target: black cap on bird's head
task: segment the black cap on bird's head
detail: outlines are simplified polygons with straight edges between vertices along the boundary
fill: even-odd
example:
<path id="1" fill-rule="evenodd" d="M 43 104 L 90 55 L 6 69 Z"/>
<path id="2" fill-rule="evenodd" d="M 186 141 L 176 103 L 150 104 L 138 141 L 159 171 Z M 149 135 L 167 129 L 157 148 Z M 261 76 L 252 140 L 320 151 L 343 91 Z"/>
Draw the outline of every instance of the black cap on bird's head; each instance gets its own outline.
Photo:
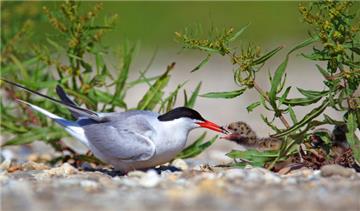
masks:
<path id="1" fill-rule="evenodd" d="M 184 107 L 178 107 L 164 114 L 159 116 L 158 119 L 160 121 L 171 121 L 180 118 L 189 118 L 196 121 L 194 122 L 199 125 L 201 127 L 210 129 L 219 132 L 223 133 L 227 133 L 226 129 L 210 121 L 204 119 L 200 114 L 200 113 L 190 108 Z"/>

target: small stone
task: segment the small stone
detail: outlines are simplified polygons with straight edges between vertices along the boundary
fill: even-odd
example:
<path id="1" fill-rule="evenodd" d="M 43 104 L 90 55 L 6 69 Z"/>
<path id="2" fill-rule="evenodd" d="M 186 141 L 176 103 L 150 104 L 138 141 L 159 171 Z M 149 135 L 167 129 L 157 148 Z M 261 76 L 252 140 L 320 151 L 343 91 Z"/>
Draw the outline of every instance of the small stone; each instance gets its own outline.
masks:
<path id="1" fill-rule="evenodd" d="M 334 175 L 338 175 L 344 177 L 350 177 L 356 174 L 354 169 L 348 168 L 346 168 L 342 166 L 334 164 L 330 165 L 326 165 L 321 167 L 320 172 L 321 176 L 325 177 L 329 177 Z"/>
<path id="2" fill-rule="evenodd" d="M 257 182 L 262 180 L 262 178 L 263 180 L 262 175 L 261 176 L 258 172 L 254 171 L 251 171 L 247 172 L 247 174 L 245 178 L 246 180 L 251 181 Z"/>
<path id="3" fill-rule="evenodd" d="M 80 182 L 80 186 L 84 188 L 87 191 L 95 191 L 99 189 L 99 184 L 97 182 L 90 180 L 84 180 Z"/>
<path id="4" fill-rule="evenodd" d="M 182 159 L 174 159 L 176 160 L 172 161 L 171 166 L 173 166 L 181 170 L 183 170 L 183 171 L 188 169 L 189 168 L 186 162 Z"/>
<path id="5" fill-rule="evenodd" d="M 265 174 L 264 175 L 264 180 L 268 183 L 273 183 L 277 184 L 281 182 L 281 177 L 273 173 L 269 172 Z"/>
<path id="6" fill-rule="evenodd" d="M 56 168 L 49 170 L 49 174 L 51 171 L 51 173 L 55 173 L 57 175 L 69 175 L 74 174 L 78 172 L 78 170 L 69 164 L 68 163 L 64 163 L 64 164 L 57 168 Z"/>
<path id="7" fill-rule="evenodd" d="M 1 172 L 0 175 L 0 184 L 7 182 L 9 179 L 9 177 L 8 177 L 6 172 Z"/>
<path id="8" fill-rule="evenodd" d="M 27 160 L 34 162 L 38 161 L 40 156 L 37 154 L 30 154 L 27 158 Z"/>
<path id="9" fill-rule="evenodd" d="M 226 170 L 225 173 L 225 178 L 232 180 L 235 179 L 240 178 L 244 178 L 246 175 L 243 169 L 228 169 L 230 170 Z"/>
<path id="10" fill-rule="evenodd" d="M 134 171 L 132 171 L 128 172 L 127 176 L 130 177 L 136 177 L 140 178 L 145 176 L 147 174 L 145 172 L 136 170 Z"/>
<path id="11" fill-rule="evenodd" d="M 151 169 L 147 171 L 145 176 L 144 176 L 139 180 L 139 184 L 144 187 L 151 188 L 157 186 L 160 182 L 161 178 L 160 177 L 157 173 L 156 171 Z"/>
<path id="12" fill-rule="evenodd" d="M 36 178 L 41 180 L 54 176 L 66 176 L 70 175 L 75 174 L 79 171 L 68 163 L 65 163 L 59 167 L 50 169 L 48 170 L 44 170 L 44 172 L 40 174 L 37 175 Z"/>
<path id="13" fill-rule="evenodd" d="M 30 162 L 27 162 L 23 164 L 22 163 L 22 168 L 24 171 L 37 170 L 48 170 L 49 168 L 50 167 L 46 165 L 41 163 L 37 163 L 32 161 L 28 161 Z"/>
<path id="14" fill-rule="evenodd" d="M 289 185 L 294 185 L 298 183 L 296 182 L 298 182 L 296 178 L 292 177 L 286 177 L 288 178 L 284 179 L 284 184 Z"/>
<path id="15" fill-rule="evenodd" d="M 0 172 L 5 171 L 6 171 L 10 168 L 11 164 L 11 160 L 4 160 L 0 165 Z"/>

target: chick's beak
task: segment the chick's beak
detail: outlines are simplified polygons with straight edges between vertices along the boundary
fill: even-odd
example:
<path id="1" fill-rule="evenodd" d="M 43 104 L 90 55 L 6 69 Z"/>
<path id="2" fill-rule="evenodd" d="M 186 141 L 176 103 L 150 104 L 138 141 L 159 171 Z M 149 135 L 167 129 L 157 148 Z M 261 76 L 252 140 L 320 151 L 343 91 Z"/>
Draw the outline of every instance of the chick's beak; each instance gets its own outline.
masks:
<path id="1" fill-rule="evenodd" d="M 196 123 L 201 127 L 205 128 L 218 132 L 225 134 L 228 134 L 229 133 L 225 128 L 218 125 L 210 121 L 204 120 L 206 121 Z"/>

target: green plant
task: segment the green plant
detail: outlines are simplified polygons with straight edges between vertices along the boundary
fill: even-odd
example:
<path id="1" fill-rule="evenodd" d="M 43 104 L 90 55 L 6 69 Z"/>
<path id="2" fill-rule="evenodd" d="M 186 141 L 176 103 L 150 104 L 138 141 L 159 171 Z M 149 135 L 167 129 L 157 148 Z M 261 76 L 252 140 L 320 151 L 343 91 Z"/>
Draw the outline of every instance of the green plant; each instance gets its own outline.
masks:
<path id="1" fill-rule="evenodd" d="M 240 88 L 234 91 L 204 93 L 201 97 L 222 98 L 236 98 L 249 89 L 255 89 L 259 95 L 259 99 L 247 107 L 248 112 L 252 112 L 257 107 L 261 105 L 273 113 L 273 117 L 269 118 L 263 115 L 260 116 L 266 124 L 275 131 L 274 137 L 282 138 L 283 144 L 279 151 L 268 153 L 258 152 L 254 150 L 246 152 L 231 151 L 228 155 L 232 158 L 242 158 L 253 164 L 264 166 L 267 162 L 270 169 L 275 163 L 286 159 L 295 153 L 301 144 L 309 141 L 311 130 L 318 126 L 326 124 L 337 125 L 347 125 L 346 137 L 355 158 L 360 163 L 360 142 L 354 133 L 360 122 L 359 97 L 354 94 L 360 84 L 359 57 L 360 50 L 359 33 L 359 26 L 355 19 L 355 15 L 351 13 L 351 6 L 355 3 L 344 1 L 323 1 L 309 3 L 307 7 L 300 5 L 299 9 L 305 21 L 314 27 L 314 31 L 308 39 L 300 43 L 288 51 L 284 60 L 276 69 L 273 75 L 269 75 L 270 89 L 266 91 L 257 83 L 256 76 L 266 62 L 284 47 L 277 47 L 265 53 L 261 52 L 260 47 L 249 45 L 238 52 L 231 44 L 244 32 L 248 25 L 235 32 L 233 28 L 221 30 L 215 29 L 210 32 L 210 38 L 202 38 L 196 29 L 187 29 L 183 32 L 175 32 L 177 39 L 182 43 L 184 48 L 199 50 L 206 53 L 206 57 L 193 71 L 198 70 L 207 63 L 212 55 L 217 54 L 229 57 L 234 67 L 234 81 Z M 304 97 L 296 98 L 287 97 L 293 86 L 286 86 L 286 71 L 291 55 L 309 45 L 313 46 L 312 54 L 300 54 L 309 60 L 327 63 L 326 68 L 317 63 L 316 68 L 324 77 L 323 82 L 327 87 L 323 90 L 308 90 L 300 88 L 295 88 Z M 330 107 L 344 113 L 344 120 L 334 120 L 325 114 L 325 109 Z M 296 113 L 296 107 L 306 107 L 311 105 L 316 107 L 300 119 Z M 282 121 L 283 128 L 274 124 L 275 119 Z M 321 115 L 325 116 L 323 120 L 317 120 Z"/>
<path id="2" fill-rule="evenodd" d="M 53 11 L 43 6 L 43 14 L 38 15 L 47 19 L 56 32 L 47 36 L 45 42 L 29 45 L 29 41 L 22 39 L 30 34 L 31 28 L 29 24 L 25 24 L 18 32 L 15 26 L 13 32 L 2 32 L 1 59 L 1 73 L 4 78 L 21 83 L 32 89 L 43 90 L 50 96 L 55 96 L 55 87 L 58 83 L 72 96 L 78 104 L 83 105 L 90 109 L 101 112 L 111 112 L 118 109 L 127 110 L 135 109 L 148 110 L 156 110 L 163 112 L 171 110 L 175 105 L 179 91 L 184 90 L 185 106 L 194 107 L 200 88 L 200 82 L 189 99 L 186 91 L 183 87 L 185 83 L 181 84 L 172 92 L 165 94 L 164 90 L 170 79 L 175 63 L 170 64 L 162 74 L 151 77 L 147 77 L 147 72 L 153 60 L 151 57 L 149 64 L 145 70 L 141 71 L 137 79 L 130 81 L 129 75 L 136 45 L 127 42 L 122 45 L 117 52 L 112 52 L 110 48 L 104 46 L 101 41 L 106 32 L 114 28 L 117 15 L 107 16 L 103 22 L 98 21 L 98 15 L 102 8 L 101 4 L 95 4 L 93 8 L 87 11 L 82 11 L 78 2 L 72 1 L 66 1 L 60 5 L 59 11 Z M 1 97 L 1 126 L 2 134 L 14 136 L 1 146 L 28 144 L 38 140 L 49 144 L 59 151 L 66 150 L 60 140 L 67 134 L 59 127 L 41 115 L 35 113 L 27 107 L 13 102 L 17 97 L 39 106 L 54 113 L 60 113 L 69 119 L 73 118 L 65 109 L 43 99 L 34 97 L 27 93 L 10 86 L 2 85 L 7 97 Z M 148 84 L 148 89 L 135 107 L 130 107 L 125 100 L 128 91 L 140 84 Z M 120 63 L 116 65 L 109 64 L 109 58 L 113 53 L 117 55 L 116 59 Z M 74 155 L 73 157 L 89 161 L 90 157 Z M 22 42 L 26 42 L 26 46 L 17 45 Z M 112 71 L 110 65 L 115 66 Z M 12 19 L 17 21 L 16 17 Z"/>

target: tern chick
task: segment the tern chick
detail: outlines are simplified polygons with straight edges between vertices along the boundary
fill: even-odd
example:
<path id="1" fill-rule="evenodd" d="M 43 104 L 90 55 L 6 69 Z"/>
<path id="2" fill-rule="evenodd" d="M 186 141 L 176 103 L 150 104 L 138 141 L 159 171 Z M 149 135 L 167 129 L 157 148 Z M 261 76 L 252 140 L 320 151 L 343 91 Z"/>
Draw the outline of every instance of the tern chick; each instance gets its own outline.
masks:
<path id="1" fill-rule="evenodd" d="M 281 140 L 277 138 L 269 137 L 259 138 L 256 134 L 247 123 L 241 121 L 235 122 L 228 124 L 227 128 L 230 132 L 231 133 L 221 138 L 231 141 L 232 141 L 248 149 L 256 149 L 259 151 L 278 150 L 281 146 L 282 141 Z"/>

